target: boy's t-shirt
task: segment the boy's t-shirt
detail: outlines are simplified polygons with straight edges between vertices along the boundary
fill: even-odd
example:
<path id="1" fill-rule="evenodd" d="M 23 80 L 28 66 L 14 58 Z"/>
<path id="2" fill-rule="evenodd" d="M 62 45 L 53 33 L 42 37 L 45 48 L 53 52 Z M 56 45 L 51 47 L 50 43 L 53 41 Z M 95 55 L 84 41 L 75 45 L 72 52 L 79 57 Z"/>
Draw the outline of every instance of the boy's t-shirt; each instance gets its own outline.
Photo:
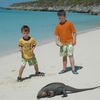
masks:
<path id="1" fill-rule="evenodd" d="M 38 43 L 32 38 L 30 36 L 28 40 L 26 40 L 23 38 L 22 37 L 19 41 L 19 46 L 22 47 L 23 51 L 22 52 L 22 57 L 26 59 L 31 59 L 33 56 L 33 52 L 31 50 L 33 47 L 34 46 Z"/>
<path id="2" fill-rule="evenodd" d="M 72 22 L 68 21 L 67 20 L 64 24 L 60 24 L 60 23 L 56 26 L 55 33 L 59 38 L 60 42 L 63 44 L 68 44 L 73 43 L 73 34 L 74 32 L 75 34 L 76 30 Z"/>

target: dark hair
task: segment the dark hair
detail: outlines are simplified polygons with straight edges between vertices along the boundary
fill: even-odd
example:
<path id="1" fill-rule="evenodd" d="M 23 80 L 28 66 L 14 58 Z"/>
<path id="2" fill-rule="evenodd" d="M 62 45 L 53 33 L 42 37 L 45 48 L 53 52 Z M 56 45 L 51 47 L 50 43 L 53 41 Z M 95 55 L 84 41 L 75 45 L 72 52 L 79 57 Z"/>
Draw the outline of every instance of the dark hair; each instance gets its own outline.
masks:
<path id="1" fill-rule="evenodd" d="M 25 25 L 24 24 L 21 28 L 21 32 L 25 29 L 27 29 L 30 33 L 30 29 L 29 26 Z"/>
<path id="2" fill-rule="evenodd" d="M 66 16 L 66 13 L 64 9 L 62 9 L 58 11 L 57 15 L 60 16 Z"/>

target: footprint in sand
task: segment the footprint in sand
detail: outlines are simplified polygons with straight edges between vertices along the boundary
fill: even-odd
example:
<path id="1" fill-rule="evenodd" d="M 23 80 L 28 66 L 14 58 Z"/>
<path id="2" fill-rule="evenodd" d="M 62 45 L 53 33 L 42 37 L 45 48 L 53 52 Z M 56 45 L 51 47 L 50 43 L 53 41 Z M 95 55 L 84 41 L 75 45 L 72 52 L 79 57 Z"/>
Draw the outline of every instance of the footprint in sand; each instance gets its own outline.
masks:
<path id="1" fill-rule="evenodd" d="M 11 70 L 11 72 L 16 72 L 16 70 Z"/>
<path id="2" fill-rule="evenodd" d="M 4 84 L 4 82 L 0 82 L 0 86 Z"/>

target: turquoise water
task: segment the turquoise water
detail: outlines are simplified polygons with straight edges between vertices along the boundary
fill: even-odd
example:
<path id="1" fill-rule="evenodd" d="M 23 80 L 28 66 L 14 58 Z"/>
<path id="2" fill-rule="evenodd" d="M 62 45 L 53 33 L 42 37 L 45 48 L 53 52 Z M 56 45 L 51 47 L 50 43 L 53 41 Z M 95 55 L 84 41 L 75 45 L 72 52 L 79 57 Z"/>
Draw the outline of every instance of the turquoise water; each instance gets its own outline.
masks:
<path id="1" fill-rule="evenodd" d="M 56 12 L 39 12 L 25 11 L 7 10 L 0 10 L 0 56 L 3 55 L 5 55 L 14 52 L 18 51 L 17 43 L 20 37 L 22 37 L 22 35 L 20 31 L 21 26 L 25 24 L 29 25 L 31 29 L 31 33 L 30 33 L 32 37 L 36 38 L 38 40 L 39 44 L 50 39 L 54 39 L 54 35 L 53 33 L 55 26 L 58 22 L 58 19 L 56 15 Z M 79 13 L 68 13 L 67 15 L 67 19 L 72 21 L 74 23 L 77 30 L 78 31 L 83 31 L 89 29 L 95 28 L 100 26 L 100 16 L 91 15 Z"/>

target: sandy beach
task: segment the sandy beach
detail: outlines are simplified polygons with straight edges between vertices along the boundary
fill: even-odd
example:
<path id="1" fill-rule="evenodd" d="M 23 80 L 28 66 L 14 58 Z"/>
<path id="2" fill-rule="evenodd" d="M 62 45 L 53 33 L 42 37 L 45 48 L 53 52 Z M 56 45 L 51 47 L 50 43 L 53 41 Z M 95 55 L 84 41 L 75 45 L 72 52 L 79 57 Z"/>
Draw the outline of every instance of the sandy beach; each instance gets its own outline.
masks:
<path id="1" fill-rule="evenodd" d="M 100 62 L 99 64 L 100 58 L 99 59 L 100 51 L 100 44 L 99 46 L 100 40 L 100 29 L 96 29 L 98 30 L 93 30 L 77 36 L 77 44 L 74 49 L 74 52 L 76 61 L 76 65 L 79 65 L 84 67 L 80 70 L 78 75 L 73 75 L 72 72 L 70 72 L 60 75 L 58 73 L 62 68 L 62 63 L 61 58 L 59 55 L 59 47 L 56 46 L 55 42 L 53 42 L 40 46 L 37 47 L 35 51 L 36 56 L 40 67 L 40 70 L 46 73 L 46 76 L 44 77 L 33 77 L 22 82 L 16 82 L 16 78 L 18 73 L 18 70 L 20 66 L 20 53 L 11 54 L 0 58 L 0 100 L 37 100 L 36 96 L 37 96 L 38 91 L 44 86 L 52 82 L 60 82 L 64 83 L 73 87 L 80 88 L 88 88 L 100 85 L 100 76 L 99 78 L 100 72 Z M 46 100 L 99 100 L 100 98 L 100 89 L 96 89 L 96 90 L 89 91 L 73 94 L 68 95 L 68 97 L 64 98 L 63 98 L 60 96 L 59 96 L 52 98 L 46 98 L 44 99 Z M 35 72 L 34 71 L 33 67 L 30 67 L 27 65 L 23 75 L 23 77 L 26 77 L 31 74 Z M 45 100 L 43 99 L 41 99 L 41 100 Z"/>

